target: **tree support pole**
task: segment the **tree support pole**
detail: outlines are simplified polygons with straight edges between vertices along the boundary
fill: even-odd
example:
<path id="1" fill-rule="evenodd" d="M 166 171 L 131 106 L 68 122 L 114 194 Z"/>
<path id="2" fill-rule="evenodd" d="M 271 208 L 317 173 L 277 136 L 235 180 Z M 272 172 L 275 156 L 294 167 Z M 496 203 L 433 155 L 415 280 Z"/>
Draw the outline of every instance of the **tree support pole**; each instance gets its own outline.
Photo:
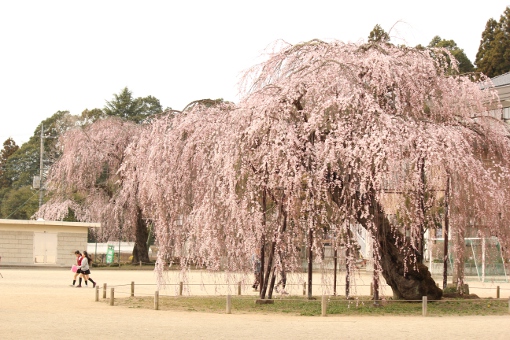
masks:
<path id="1" fill-rule="evenodd" d="M 444 240 L 444 244 L 443 255 L 444 253 L 443 262 L 443 290 L 445 290 L 447 286 L 447 280 L 448 258 L 448 249 L 449 227 L 449 208 L 450 176 L 448 176 L 447 179 L 445 197 L 445 217 Z"/>
<path id="2" fill-rule="evenodd" d="M 334 274 L 333 291 L 333 295 L 336 296 L 337 294 L 337 254 L 338 254 L 336 241 L 335 239 L 334 254 Z"/>
<path id="3" fill-rule="evenodd" d="M 311 228 L 309 231 L 308 257 L 308 299 L 312 299 L 312 271 L 313 267 L 312 260 L 313 253 L 312 252 L 313 234 L 313 230 Z"/>

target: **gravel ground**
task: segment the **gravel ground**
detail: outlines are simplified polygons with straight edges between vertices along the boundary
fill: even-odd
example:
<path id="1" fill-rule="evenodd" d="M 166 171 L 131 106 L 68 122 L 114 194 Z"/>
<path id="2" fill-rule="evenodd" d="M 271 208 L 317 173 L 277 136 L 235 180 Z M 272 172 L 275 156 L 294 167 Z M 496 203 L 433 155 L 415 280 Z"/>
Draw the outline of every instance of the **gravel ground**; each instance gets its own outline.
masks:
<path id="1" fill-rule="evenodd" d="M 95 290 L 90 287 L 78 289 L 69 286 L 72 280 L 72 273 L 67 269 L 0 268 L 0 319 L 0 339 L 49 339 L 79 337 L 94 339 L 270 339 L 278 338 L 295 339 L 498 339 L 510 339 L 510 314 L 505 316 L 423 317 L 367 316 L 359 317 L 341 316 L 311 317 L 275 315 L 229 314 L 217 314 L 193 312 L 144 310 L 117 306 L 111 306 L 107 303 L 95 301 Z M 108 286 L 116 286 L 116 298 L 129 293 L 132 280 L 136 283 L 136 294 L 154 294 L 156 280 L 153 271 L 118 270 L 94 270 L 91 276 L 102 286 L 106 281 Z M 221 275 L 213 276 L 194 273 L 187 282 L 197 284 L 189 290 L 185 289 L 185 294 L 201 295 L 223 294 L 222 288 L 214 285 L 224 279 Z M 510 296 L 510 284 L 470 282 L 471 292 L 483 297 L 495 297 L 497 284 L 501 287 L 501 297 Z M 298 294 L 302 293 L 301 277 L 289 279 L 296 284 L 290 287 L 291 293 Z M 176 294 L 178 288 L 178 284 L 160 290 L 160 294 Z M 172 283 L 178 283 L 177 273 L 172 273 L 167 280 Z M 242 295 L 256 293 L 247 288 Z M 230 288 L 237 293 L 237 284 Z M 320 277 L 314 278 L 314 282 L 321 282 Z M 233 278 L 231 282 L 237 282 L 238 278 Z M 360 291 L 368 288 L 359 286 Z"/>

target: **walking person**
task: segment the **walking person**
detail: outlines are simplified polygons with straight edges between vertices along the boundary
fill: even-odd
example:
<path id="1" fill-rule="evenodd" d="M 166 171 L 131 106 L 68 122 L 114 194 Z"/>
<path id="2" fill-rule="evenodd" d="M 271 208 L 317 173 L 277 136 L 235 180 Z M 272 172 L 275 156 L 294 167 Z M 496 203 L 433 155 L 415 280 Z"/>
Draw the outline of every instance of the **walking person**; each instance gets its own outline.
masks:
<path id="1" fill-rule="evenodd" d="M 76 263 L 77 269 L 74 275 L 73 281 L 71 286 L 75 287 L 76 280 L 78 276 L 82 277 L 81 272 L 81 268 L 80 270 L 82 259 L 82 255 L 79 250 L 76 250 L 74 254 L 75 254 L 76 258 Z"/>
<path id="2" fill-rule="evenodd" d="M 252 255 L 252 263 L 254 274 L 254 282 L 252 286 L 252 287 L 255 291 L 257 290 L 260 283 L 261 267 L 260 254 L 260 250 L 257 249 L 256 253 Z"/>
<path id="3" fill-rule="evenodd" d="M 89 279 L 93 284 L 93 288 L 95 288 L 96 284 L 96 282 L 91 278 L 90 277 L 90 270 L 89 263 L 90 265 L 92 260 L 87 252 L 88 251 L 83 251 L 83 257 L 81 262 L 81 266 L 80 266 L 82 274 L 86 284 Z M 79 280 L 79 286 L 78 284 L 77 288 L 83 287 L 81 285 L 82 280 L 81 276 Z"/>
<path id="4" fill-rule="evenodd" d="M 282 269 L 280 272 L 280 279 L 278 283 L 276 284 L 275 289 L 277 293 L 282 293 L 280 294 L 286 295 L 288 294 L 285 289 L 287 280 L 285 268 L 284 270 L 283 265 L 282 263 Z M 280 291 L 280 287 L 281 285 L 281 289 Z"/>
<path id="5" fill-rule="evenodd" d="M 280 251 L 279 251 L 281 267 L 280 274 L 280 279 L 275 288 L 276 292 L 285 295 L 289 294 L 285 290 L 287 279 L 285 264 L 284 260 L 285 254 Z M 281 285 L 281 289 L 280 291 L 280 287 Z"/>

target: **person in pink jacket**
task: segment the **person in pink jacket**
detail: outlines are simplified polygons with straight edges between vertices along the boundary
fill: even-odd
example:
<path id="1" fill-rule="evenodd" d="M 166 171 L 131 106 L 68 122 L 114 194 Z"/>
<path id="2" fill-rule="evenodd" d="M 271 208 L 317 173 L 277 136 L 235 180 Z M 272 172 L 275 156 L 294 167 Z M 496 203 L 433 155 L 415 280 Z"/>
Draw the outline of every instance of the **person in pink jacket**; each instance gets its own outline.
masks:
<path id="1" fill-rule="evenodd" d="M 88 280 L 92 282 L 93 284 L 93 288 L 95 288 L 96 284 L 96 282 L 89 276 L 90 274 L 90 269 L 89 264 L 92 260 L 88 254 L 87 251 L 83 251 L 83 255 L 82 260 L 80 265 L 81 273 L 82 274 L 86 284 Z M 82 280 L 81 276 L 79 280 L 79 286 L 78 284 L 77 288 L 83 287 L 81 285 Z"/>
<path id="2" fill-rule="evenodd" d="M 80 269 L 83 256 L 82 255 L 79 250 L 76 250 L 75 253 L 76 259 L 76 263 L 77 269 L 74 275 L 73 281 L 71 286 L 74 286 L 76 282 L 77 277 L 80 276 L 80 283 L 81 281 L 82 276 L 81 273 L 81 269 Z"/>

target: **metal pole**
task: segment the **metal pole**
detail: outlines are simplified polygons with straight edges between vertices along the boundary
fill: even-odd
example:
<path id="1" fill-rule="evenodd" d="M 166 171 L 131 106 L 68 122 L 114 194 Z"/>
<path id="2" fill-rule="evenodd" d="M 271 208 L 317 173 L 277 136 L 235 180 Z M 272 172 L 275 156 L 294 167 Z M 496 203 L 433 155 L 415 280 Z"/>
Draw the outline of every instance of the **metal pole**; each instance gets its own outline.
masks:
<path id="1" fill-rule="evenodd" d="M 450 185 L 450 176 L 448 176 L 447 179 L 445 197 L 445 216 L 444 233 L 443 262 L 443 291 L 447 286 L 447 279 L 448 257 L 448 248 L 449 226 L 449 207 Z"/>
<path id="2" fill-rule="evenodd" d="M 333 295 L 336 296 L 337 294 L 337 250 L 336 237 L 335 235 L 334 250 L 334 274 L 333 291 Z"/>
<path id="3" fill-rule="evenodd" d="M 120 270 L 120 265 L 121 249 L 121 237 L 119 237 L 119 245 L 118 260 L 119 268 Z"/>
<path id="4" fill-rule="evenodd" d="M 309 231 L 309 238 L 308 243 L 309 241 L 308 248 L 308 299 L 312 299 L 312 264 L 313 258 L 312 260 L 313 255 L 312 251 L 313 239 L 313 232 L 311 228 Z"/>
<path id="5" fill-rule="evenodd" d="M 485 264 L 486 250 L 485 237 L 482 237 L 482 282 L 485 282 Z"/>
<path id="6" fill-rule="evenodd" d="M 42 205 L 43 199 L 43 156 L 44 148 L 43 137 L 44 129 L 43 124 L 41 124 L 40 143 L 40 169 L 39 192 L 39 209 Z"/>
<path id="7" fill-rule="evenodd" d="M 378 305 L 379 303 L 379 278 L 375 271 L 374 270 L 373 285 L 373 293 L 374 305 Z M 375 262 L 374 260 L 374 264 L 375 266 Z"/>

